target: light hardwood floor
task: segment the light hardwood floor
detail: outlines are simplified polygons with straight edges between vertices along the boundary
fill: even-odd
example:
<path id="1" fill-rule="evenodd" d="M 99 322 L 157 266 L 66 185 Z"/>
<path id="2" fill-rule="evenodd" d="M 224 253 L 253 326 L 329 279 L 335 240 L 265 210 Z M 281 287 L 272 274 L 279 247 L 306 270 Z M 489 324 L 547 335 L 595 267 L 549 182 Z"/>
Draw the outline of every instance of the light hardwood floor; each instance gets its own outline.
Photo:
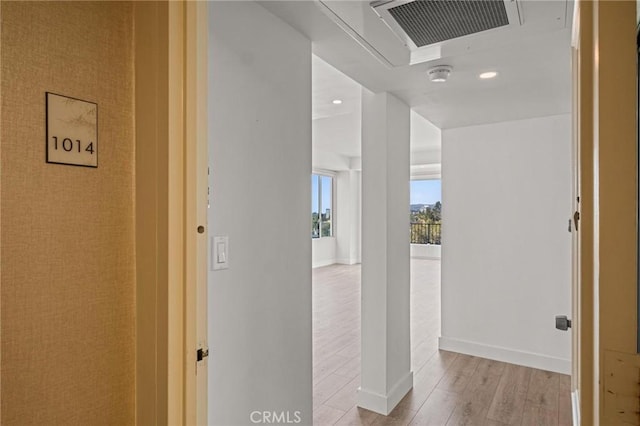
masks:
<path id="1" fill-rule="evenodd" d="M 314 425 L 429 425 L 438 426 L 461 425 L 482 425 L 491 426 L 514 425 L 571 426 L 570 380 L 569 376 L 438 350 L 437 341 L 440 325 L 440 261 L 412 259 L 411 333 L 414 388 L 387 417 L 356 407 L 356 391 L 359 385 L 360 359 L 360 266 L 336 265 L 315 269 L 313 273 L 313 341 Z"/>

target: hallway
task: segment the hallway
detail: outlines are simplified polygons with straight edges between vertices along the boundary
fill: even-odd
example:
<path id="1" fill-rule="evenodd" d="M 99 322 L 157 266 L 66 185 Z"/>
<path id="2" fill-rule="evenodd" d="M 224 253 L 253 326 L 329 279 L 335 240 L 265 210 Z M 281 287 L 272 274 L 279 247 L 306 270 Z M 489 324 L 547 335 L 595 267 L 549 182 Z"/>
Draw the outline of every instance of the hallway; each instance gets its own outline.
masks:
<path id="1" fill-rule="evenodd" d="M 524 425 L 571 426 L 570 376 L 438 350 L 437 341 L 440 325 L 440 261 L 412 259 L 411 321 L 412 367 L 414 374 L 414 388 L 387 418 L 356 407 L 356 392 L 359 385 L 360 353 L 360 266 L 334 265 L 313 270 L 313 344 L 314 424 L 318 426 L 333 425 L 471 425 Z"/>

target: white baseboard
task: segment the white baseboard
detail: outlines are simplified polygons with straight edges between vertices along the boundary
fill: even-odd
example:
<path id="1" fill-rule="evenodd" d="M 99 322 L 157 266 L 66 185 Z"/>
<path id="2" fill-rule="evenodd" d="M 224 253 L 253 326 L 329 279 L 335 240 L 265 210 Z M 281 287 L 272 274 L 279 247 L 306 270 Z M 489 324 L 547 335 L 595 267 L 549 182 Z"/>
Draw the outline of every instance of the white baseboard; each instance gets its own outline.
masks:
<path id="1" fill-rule="evenodd" d="M 350 265 L 354 265 L 360 263 L 360 262 L 354 259 L 328 259 L 330 260 L 326 260 L 316 261 L 312 262 L 312 268 L 317 268 L 337 264 Z"/>
<path id="2" fill-rule="evenodd" d="M 312 262 L 312 268 L 317 268 L 332 265 L 336 263 L 336 260 L 334 259 L 330 259 L 326 260 L 316 261 Z"/>
<path id="3" fill-rule="evenodd" d="M 357 406 L 386 416 L 393 410 L 402 399 L 413 387 L 413 372 L 410 372 L 397 383 L 386 396 L 360 388 L 358 389 L 357 400 Z"/>
<path id="4" fill-rule="evenodd" d="M 565 374 L 571 374 L 571 361 L 567 359 L 558 358 L 536 353 L 520 351 L 512 349 L 446 337 L 439 337 L 439 349 L 466 354 L 534 368 Z"/>
<path id="5" fill-rule="evenodd" d="M 572 391 L 571 395 L 572 405 L 572 422 L 573 426 L 580 426 L 580 417 L 579 398 L 579 394 L 577 389 L 573 391 Z"/>
<path id="6" fill-rule="evenodd" d="M 356 259 L 348 259 L 342 258 L 336 260 L 336 263 L 346 265 L 353 265 L 358 263 Z"/>
<path id="7" fill-rule="evenodd" d="M 413 259 L 430 260 L 441 260 L 441 257 L 429 256 L 420 256 L 412 255 L 411 258 Z"/>

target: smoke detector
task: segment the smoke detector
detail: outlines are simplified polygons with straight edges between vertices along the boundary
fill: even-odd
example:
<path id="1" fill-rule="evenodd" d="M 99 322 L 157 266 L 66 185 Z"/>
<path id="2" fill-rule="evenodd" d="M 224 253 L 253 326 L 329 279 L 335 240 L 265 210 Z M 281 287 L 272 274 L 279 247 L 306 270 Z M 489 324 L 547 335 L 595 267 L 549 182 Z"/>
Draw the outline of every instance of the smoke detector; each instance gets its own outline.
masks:
<path id="1" fill-rule="evenodd" d="M 435 82 L 446 82 L 453 68 L 447 65 L 440 65 L 431 68 L 427 70 L 427 75 L 430 81 Z"/>

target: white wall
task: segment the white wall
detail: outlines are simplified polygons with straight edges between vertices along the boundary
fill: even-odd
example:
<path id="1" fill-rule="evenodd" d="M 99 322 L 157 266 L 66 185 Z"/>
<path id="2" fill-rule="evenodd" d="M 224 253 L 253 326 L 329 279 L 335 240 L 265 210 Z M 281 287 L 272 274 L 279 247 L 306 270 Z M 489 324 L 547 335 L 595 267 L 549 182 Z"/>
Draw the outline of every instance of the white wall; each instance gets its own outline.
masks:
<path id="1" fill-rule="evenodd" d="M 333 210 L 335 219 L 333 233 L 333 237 L 325 237 L 312 239 L 312 264 L 313 268 L 325 266 L 337 263 L 351 265 L 361 262 L 360 218 L 361 204 L 361 172 L 357 170 L 348 170 L 335 173 L 335 189 Z"/>
<path id="2" fill-rule="evenodd" d="M 443 131 L 443 180 L 442 336 L 440 342 L 442 348 L 565 373 L 570 373 L 570 333 L 554 330 L 555 314 L 570 314 L 570 250 L 571 234 L 566 230 L 571 211 L 570 115 L 548 117 L 453 129 Z"/>
<path id="3" fill-rule="evenodd" d="M 313 168 L 318 170 L 341 171 L 350 169 L 351 161 L 352 158 L 338 153 L 325 151 L 317 149 L 312 149 L 312 160 Z"/>
<path id="4" fill-rule="evenodd" d="M 357 103 L 352 107 L 354 111 L 350 113 L 314 119 L 312 124 L 313 146 L 314 150 L 329 152 L 334 152 L 349 157 L 360 156 L 361 146 L 361 115 L 360 100 L 357 98 Z"/>
<path id="5" fill-rule="evenodd" d="M 411 151 L 432 150 L 440 150 L 441 146 L 441 130 L 425 118 L 411 109 L 410 116 L 410 143 Z"/>
<path id="6" fill-rule="evenodd" d="M 351 170 L 339 172 L 337 176 L 337 199 L 336 234 L 337 238 L 336 253 L 336 262 L 342 264 L 347 264 L 351 265 L 361 262 L 361 240 L 360 236 L 361 230 L 361 171 Z"/>
<path id="7" fill-rule="evenodd" d="M 312 244 L 312 264 L 314 268 L 338 263 L 347 264 L 360 263 L 360 218 L 359 214 L 360 204 L 360 175 L 361 161 L 360 157 L 361 135 L 361 113 L 360 98 L 358 103 L 354 108 L 355 112 L 348 114 L 321 118 L 313 120 L 312 125 L 313 134 L 312 155 L 312 163 L 314 170 L 325 170 L 335 174 L 335 190 L 333 211 L 335 212 L 334 233 L 333 237 L 313 239 Z"/>
<path id="8" fill-rule="evenodd" d="M 441 246 L 432 244 L 410 244 L 410 254 L 411 258 L 424 259 L 441 259 Z"/>
<path id="9" fill-rule="evenodd" d="M 426 119 L 412 110 L 410 116 L 410 143 L 411 149 L 410 162 L 411 166 L 410 173 L 412 179 L 439 179 L 441 176 L 441 130 Z"/>
<path id="10" fill-rule="evenodd" d="M 335 264 L 336 262 L 336 254 L 337 248 L 336 237 L 324 237 L 320 238 L 312 238 L 312 267 L 315 268 Z"/>
<path id="11" fill-rule="evenodd" d="M 210 122 L 211 204 L 209 220 L 212 235 L 229 236 L 229 269 L 209 273 L 209 425 L 250 425 L 251 411 L 289 412 L 291 420 L 298 411 L 303 425 L 312 422 L 311 288 L 310 187 L 311 163 L 311 43 L 297 32 L 254 2 L 210 2 Z"/>

